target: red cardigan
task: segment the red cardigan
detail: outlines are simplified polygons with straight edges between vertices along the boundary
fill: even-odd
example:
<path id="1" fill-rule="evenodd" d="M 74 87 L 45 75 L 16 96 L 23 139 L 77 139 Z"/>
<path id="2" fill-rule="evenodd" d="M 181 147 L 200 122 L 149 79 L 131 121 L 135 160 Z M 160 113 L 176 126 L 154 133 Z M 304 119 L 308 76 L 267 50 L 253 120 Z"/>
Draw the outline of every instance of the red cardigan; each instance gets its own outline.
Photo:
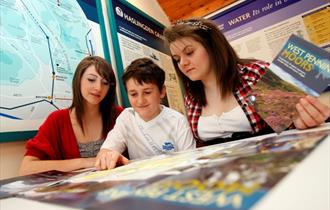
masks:
<path id="1" fill-rule="evenodd" d="M 26 151 L 25 156 L 33 156 L 38 158 L 42 160 L 60 160 L 76 158 L 80 158 L 80 154 L 77 142 L 72 126 L 69 113 L 69 109 L 65 109 L 52 112 L 45 121 L 40 127 L 38 132 L 35 137 L 29 140 L 26 144 Z M 123 108 L 118 106 L 116 108 L 116 117 L 120 114 Z"/>

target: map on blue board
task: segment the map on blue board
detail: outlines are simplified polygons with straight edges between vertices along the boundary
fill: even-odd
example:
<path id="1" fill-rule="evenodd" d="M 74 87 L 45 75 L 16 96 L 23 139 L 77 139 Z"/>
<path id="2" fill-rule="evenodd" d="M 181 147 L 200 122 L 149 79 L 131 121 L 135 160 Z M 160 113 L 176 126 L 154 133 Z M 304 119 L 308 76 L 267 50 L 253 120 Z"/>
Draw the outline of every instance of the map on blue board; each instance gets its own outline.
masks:
<path id="1" fill-rule="evenodd" d="M 52 111 L 70 106 L 72 99 L 71 83 L 75 69 L 80 60 L 89 55 L 102 54 L 102 50 L 98 42 L 100 34 L 98 24 L 89 20 L 86 16 L 81 6 L 78 1 L 68 0 L 52 0 L 34 1 L 12 0 L 0 0 L 1 19 L 0 24 L 0 34 L 1 38 L 0 53 L 0 110 L 1 128 L 0 132 L 4 132 L 26 130 L 36 130 L 45 117 Z"/>

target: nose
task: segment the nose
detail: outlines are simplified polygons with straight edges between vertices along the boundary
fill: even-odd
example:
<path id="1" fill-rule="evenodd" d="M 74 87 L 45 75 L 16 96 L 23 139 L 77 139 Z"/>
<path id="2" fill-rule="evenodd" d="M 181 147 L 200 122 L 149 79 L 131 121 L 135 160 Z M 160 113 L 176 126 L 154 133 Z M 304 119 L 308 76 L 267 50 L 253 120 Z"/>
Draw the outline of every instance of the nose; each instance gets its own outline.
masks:
<path id="1" fill-rule="evenodd" d="M 94 88 L 95 90 L 100 91 L 102 87 L 102 82 L 100 81 L 96 82 L 95 81 Z"/>
<path id="2" fill-rule="evenodd" d="M 146 101 L 144 96 L 142 94 L 138 96 L 137 102 L 138 106 L 144 105 L 145 101 Z"/>
<path id="3" fill-rule="evenodd" d="M 183 55 L 180 59 L 180 65 L 183 66 L 187 66 L 189 63 L 189 59 L 188 59 L 184 56 Z"/>

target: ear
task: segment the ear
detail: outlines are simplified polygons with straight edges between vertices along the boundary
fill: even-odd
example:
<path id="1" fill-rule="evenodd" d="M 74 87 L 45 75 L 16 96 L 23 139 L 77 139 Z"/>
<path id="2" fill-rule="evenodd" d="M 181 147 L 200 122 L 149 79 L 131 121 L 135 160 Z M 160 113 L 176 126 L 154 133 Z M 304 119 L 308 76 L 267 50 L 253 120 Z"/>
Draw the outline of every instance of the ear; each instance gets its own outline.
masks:
<path id="1" fill-rule="evenodd" d="M 166 94 L 166 87 L 167 86 L 163 85 L 161 90 L 160 93 L 160 98 L 164 98 Z"/>

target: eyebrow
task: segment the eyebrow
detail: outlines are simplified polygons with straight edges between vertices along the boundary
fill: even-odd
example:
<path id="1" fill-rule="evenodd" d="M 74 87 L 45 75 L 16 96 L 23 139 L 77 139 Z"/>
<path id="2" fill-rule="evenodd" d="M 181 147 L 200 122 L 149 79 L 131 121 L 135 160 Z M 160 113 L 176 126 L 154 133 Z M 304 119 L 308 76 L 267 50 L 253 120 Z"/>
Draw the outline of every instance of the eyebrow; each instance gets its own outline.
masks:
<path id="1" fill-rule="evenodd" d="M 195 47 L 193 45 L 190 44 L 186 45 L 183 49 L 183 51 L 190 47 Z"/>
<path id="2" fill-rule="evenodd" d="M 97 77 L 99 76 L 93 73 L 89 73 L 85 76 L 92 76 Z"/>
<path id="3" fill-rule="evenodd" d="M 142 89 L 145 91 L 146 90 L 153 90 L 155 88 L 151 87 L 146 88 Z"/>
<path id="4" fill-rule="evenodd" d="M 151 90 L 155 89 L 152 87 L 148 87 L 143 89 L 142 90 L 142 91 Z M 133 92 L 137 92 L 138 91 L 134 89 L 132 90 L 128 90 L 129 93 Z"/>

